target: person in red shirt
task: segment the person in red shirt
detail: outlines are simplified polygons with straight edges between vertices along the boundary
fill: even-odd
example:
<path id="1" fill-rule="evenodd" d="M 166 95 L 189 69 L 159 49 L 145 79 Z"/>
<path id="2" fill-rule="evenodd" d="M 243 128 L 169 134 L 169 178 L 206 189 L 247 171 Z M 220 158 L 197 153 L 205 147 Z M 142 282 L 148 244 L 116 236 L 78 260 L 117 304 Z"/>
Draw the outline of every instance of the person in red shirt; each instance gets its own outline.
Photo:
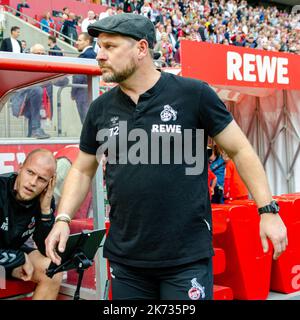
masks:
<path id="1" fill-rule="evenodd" d="M 224 153 L 223 151 L 222 156 L 226 164 L 225 170 L 224 191 L 224 199 L 227 200 L 235 200 L 248 199 L 248 191 L 244 183 L 240 177 L 234 163 L 228 156 L 225 152 Z"/>
<path id="2" fill-rule="evenodd" d="M 214 189 L 216 185 L 217 181 L 217 177 L 216 176 L 208 166 L 208 185 L 210 197 L 210 201 L 214 193 Z"/>

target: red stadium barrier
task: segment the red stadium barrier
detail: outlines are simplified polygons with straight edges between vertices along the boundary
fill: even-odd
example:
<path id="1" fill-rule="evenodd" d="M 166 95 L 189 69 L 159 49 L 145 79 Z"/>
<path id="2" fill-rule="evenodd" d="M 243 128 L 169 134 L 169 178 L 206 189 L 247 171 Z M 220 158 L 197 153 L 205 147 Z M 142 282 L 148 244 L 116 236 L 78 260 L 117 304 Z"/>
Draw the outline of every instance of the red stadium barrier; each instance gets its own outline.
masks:
<path id="1" fill-rule="evenodd" d="M 296 195 L 285 195 L 280 197 L 276 197 L 280 207 L 280 215 L 287 228 L 288 238 L 288 245 L 286 251 L 280 256 L 278 260 L 272 262 L 271 290 L 283 293 L 291 293 L 299 290 L 300 288 L 299 276 L 300 268 L 300 252 L 299 248 L 300 238 L 300 196 Z"/>
<path id="2" fill-rule="evenodd" d="M 0 299 L 5 298 L 5 299 L 9 298 L 14 297 L 17 299 L 21 296 L 29 294 L 35 290 L 35 288 L 36 284 L 30 281 L 27 282 L 15 279 L 9 279 L 7 280 L 6 281 L 6 289 L 1 289 L 0 292 Z"/>
<path id="3" fill-rule="evenodd" d="M 214 275 L 223 273 L 225 270 L 226 264 L 226 260 L 224 250 L 219 248 L 214 248 L 215 255 L 213 257 L 213 273 Z"/>
<path id="4" fill-rule="evenodd" d="M 266 299 L 269 292 L 272 259 L 271 250 L 265 254 L 262 249 L 261 242 L 259 235 L 259 218 L 255 206 L 229 205 L 213 205 L 213 216 L 214 210 L 218 209 L 218 214 L 221 209 L 227 221 L 227 228 L 225 232 L 214 235 L 214 247 L 222 248 L 226 256 L 226 268 L 224 273 L 215 275 L 215 283 L 232 288 L 234 299 Z"/>
<path id="5" fill-rule="evenodd" d="M 232 300 L 233 298 L 233 293 L 231 288 L 217 285 L 214 285 L 213 290 L 213 299 L 216 300 Z"/>
<path id="6" fill-rule="evenodd" d="M 213 220 L 212 226 L 213 224 L 213 234 L 214 236 L 218 234 L 224 233 L 227 229 L 227 218 L 225 213 L 224 215 L 224 209 L 221 205 L 220 207 L 213 207 L 212 222 Z"/>

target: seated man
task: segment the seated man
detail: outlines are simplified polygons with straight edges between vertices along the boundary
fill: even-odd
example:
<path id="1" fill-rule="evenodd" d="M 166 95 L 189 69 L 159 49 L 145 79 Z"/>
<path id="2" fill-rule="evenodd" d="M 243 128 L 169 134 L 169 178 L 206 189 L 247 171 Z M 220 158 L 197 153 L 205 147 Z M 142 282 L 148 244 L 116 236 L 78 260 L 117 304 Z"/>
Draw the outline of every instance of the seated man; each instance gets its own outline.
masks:
<path id="1" fill-rule="evenodd" d="M 51 279 L 47 276 L 45 272 L 50 263 L 50 259 L 45 256 L 45 239 L 50 231 L 54 223 L 54 216 L 55 204 L 53 196 L 53 192 L 56 181 L 55 173 L 56 167 L 56 161 L 53 155 L 50 151 L 43 149 L 37 149 L 29 153 L 18 173 L 10 173 L 0 175 L 0 266 L 5 267 L 6 278 L 12 277 L 26 281 L 30 280 L 38 284 L 32 298 L 38 300 L 47 300 L 56 299 L 60 286 L 62 278 L 62 274 L 57 274 Z M 29 246 L 26 242 L 32 234 L 35 245 Z"/>

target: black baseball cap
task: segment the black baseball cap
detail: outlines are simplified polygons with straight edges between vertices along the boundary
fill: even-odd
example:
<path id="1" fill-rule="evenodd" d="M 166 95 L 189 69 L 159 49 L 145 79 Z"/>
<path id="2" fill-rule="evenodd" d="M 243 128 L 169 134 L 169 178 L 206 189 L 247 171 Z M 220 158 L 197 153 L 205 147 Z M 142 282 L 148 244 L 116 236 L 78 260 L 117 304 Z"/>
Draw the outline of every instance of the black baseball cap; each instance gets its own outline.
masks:
<path id="1" fill-rule="evenodd" d="M 154 49 L 155 37 L 155 29 L 153 23 L 147 18 L 141 15 L 129 13 L 122 13 L 116 15 L 110 16 L 102 19 L 88 26 L 88 33 L 93 37 L 97 37 L 102 32 L 114 34 L 118 34 L 130 37 L 136 40 L 146 39 L 150 48 Z"/>

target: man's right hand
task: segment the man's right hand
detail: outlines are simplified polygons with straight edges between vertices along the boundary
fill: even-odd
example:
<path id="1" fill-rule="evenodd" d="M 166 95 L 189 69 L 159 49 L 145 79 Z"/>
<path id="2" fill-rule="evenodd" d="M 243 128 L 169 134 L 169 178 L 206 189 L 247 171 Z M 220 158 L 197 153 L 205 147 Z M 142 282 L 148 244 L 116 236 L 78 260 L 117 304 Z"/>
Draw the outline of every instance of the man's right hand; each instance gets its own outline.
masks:
<path id="1" fill-rule="evenodd" d="M 25 261 L 24 265 L 14 268 L 11 274 L 12 276 L 12 277 L 23 280 L 23 281 L 27 281 L 31 280 L 33 274 L 34 268 L 27 254 L 25 253 L 24 252 L 25 257 Z"/>
<path id="2" fill-rule="evenodd" d="M 51 259 L 51 261 L 57 265 L 61 265 L 61 257 L 58 255 L 57 250 L 61 253 L 64 252 L 70 232 L 69 224 L 63 221 L 57 221 L 45 241 L 46 247 L 46 252 L 47 256 Z"/>

